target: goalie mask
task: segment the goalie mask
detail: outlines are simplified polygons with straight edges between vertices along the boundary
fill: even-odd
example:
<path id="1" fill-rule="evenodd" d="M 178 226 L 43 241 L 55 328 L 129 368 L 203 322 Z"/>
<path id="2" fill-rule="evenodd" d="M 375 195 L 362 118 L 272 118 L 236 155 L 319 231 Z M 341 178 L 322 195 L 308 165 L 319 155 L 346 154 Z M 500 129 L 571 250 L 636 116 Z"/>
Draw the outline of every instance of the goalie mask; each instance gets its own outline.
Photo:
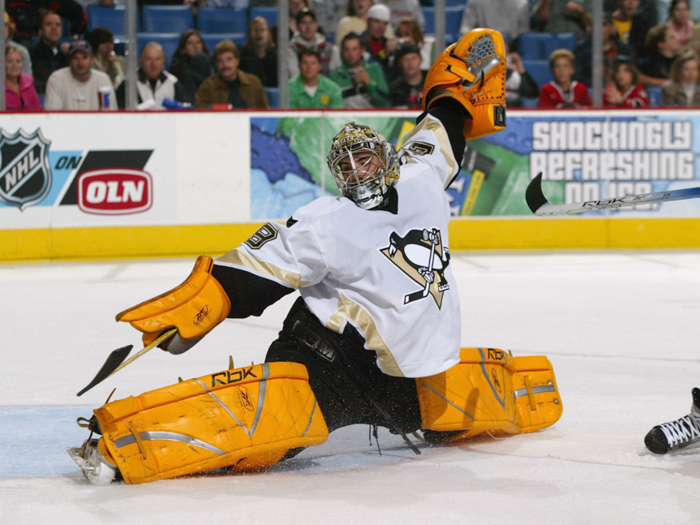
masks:
<path id="1" fill-rule="evenodd" d="M 353 201 L 361 209 L 371 209 L 381 206 L 389 189 L 398 179 L 398 157 L 395 147 L 374 129 L 350 121 L 335 137 L 327 157 L 328 165 L 342 194 Z"/>

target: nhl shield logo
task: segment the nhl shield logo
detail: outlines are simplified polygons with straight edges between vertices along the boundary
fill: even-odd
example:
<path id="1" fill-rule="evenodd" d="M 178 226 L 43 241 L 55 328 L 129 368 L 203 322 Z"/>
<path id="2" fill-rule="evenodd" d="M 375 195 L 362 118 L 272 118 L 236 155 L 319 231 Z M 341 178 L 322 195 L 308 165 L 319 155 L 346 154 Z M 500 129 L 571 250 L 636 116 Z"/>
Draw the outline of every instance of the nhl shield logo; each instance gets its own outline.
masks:
<path id="1" fill-rule="evenodd" d="M 13 135 L 7 135 L 4 130 L 0 130 L 0 200 L 5 204 L 19 207 L 21 211 L 41 201 L 50 190 L 52 178 L 48 157 L 50 143 L 43 138 L 40 128 L 30 136 L 21 129 Z"/>

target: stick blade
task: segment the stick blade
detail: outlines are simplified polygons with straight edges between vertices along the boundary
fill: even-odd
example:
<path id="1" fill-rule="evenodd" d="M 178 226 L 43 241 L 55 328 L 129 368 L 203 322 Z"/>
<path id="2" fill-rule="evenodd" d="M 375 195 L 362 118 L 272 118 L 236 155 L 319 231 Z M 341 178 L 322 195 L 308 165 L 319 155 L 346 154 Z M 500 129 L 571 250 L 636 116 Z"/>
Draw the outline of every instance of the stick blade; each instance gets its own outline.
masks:
<path id="1" fill-rule="evenodd" d="M 548 201 L 544 195 L 541 187 L 542 179 L 542 172 L 540 172 L 529 184 L 526 190 L 526 201 L 531 211 L 536 214 L 538 209 L 548 203 Z"/>
<path id="2" fill-rule="evenodd" d="M 94 387 L 105 379 L 126 359 L 133 347 L 133 345 L 129 345 L 112 351 L 104 364 L 93 380 L 87 386 L 77 393 L 78 397 Z"/>

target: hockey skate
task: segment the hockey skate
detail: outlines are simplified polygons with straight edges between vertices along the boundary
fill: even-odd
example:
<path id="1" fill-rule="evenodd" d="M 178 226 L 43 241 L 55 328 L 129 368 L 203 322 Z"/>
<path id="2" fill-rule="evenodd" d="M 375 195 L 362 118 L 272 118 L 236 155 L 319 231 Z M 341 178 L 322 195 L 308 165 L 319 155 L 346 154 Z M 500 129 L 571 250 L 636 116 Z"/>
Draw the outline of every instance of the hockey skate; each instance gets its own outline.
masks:
<path id="1" fill-rule="evenodd" d="M 119 477 L 119 472 L 116 466 L 106 459 L 106 456 L 99 450 L 98 440 L 92 438 L 85 441 L 82 447 L 70 447 L 67 449 L 69 454 L 81 469 L 84 475 L 92 484 L 99 485 L 108 485 Z"/>
<path id="2" fill-rule="evenodd" d="M 669 452 L 674 452 L 684 448 L 700 446 L 700 389 L 694 387 L 692 391 L 693 401 L 690 414 L 674 421 L 666 423 L 656 426 L 649 431 L 644 440 L 647 448 L 652 452 L 656 454 L 665 454 Z"/>

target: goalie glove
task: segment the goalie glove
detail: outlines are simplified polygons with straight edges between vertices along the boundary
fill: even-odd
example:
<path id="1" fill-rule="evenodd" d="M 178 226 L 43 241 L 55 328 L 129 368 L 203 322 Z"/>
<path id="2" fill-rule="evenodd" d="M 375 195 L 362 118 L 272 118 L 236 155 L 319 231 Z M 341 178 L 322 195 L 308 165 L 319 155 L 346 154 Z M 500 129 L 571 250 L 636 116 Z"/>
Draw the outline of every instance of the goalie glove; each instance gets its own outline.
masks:
<path id="1" fill-rule="evenodd" d="M 188 350 L 228 316 L 231 309 L 230 299 L 220 284 L 211 274 L 213 262 L 210 256 L 199 256 L 189 277 L 180 285 L 172 290 L 119 313 L 116 317 L 117 321 L 129 322 L 132 326 L 143 333 L 143 342 L 146 347 L 168 329 L 177 328 L 177 335 L 158 346 L 174 354 L 180 354 Z"/>
<path id="2" fill-rule="evenodd" d="M 422 110 L 427 111 L 432 107 L 445 105 L 449 98 L 459 103 L 465 109 L 463 135 L 467 141 L 501 131 L 506 126 L 505 111 L 505 96 L 506 68 L 505 49 L 502 35 L 497 30 L 478 28 L 463 35 L 458 42 L 449 46 L 438 58 L 428 72 L 425 80 L 422 101 Z"/>

